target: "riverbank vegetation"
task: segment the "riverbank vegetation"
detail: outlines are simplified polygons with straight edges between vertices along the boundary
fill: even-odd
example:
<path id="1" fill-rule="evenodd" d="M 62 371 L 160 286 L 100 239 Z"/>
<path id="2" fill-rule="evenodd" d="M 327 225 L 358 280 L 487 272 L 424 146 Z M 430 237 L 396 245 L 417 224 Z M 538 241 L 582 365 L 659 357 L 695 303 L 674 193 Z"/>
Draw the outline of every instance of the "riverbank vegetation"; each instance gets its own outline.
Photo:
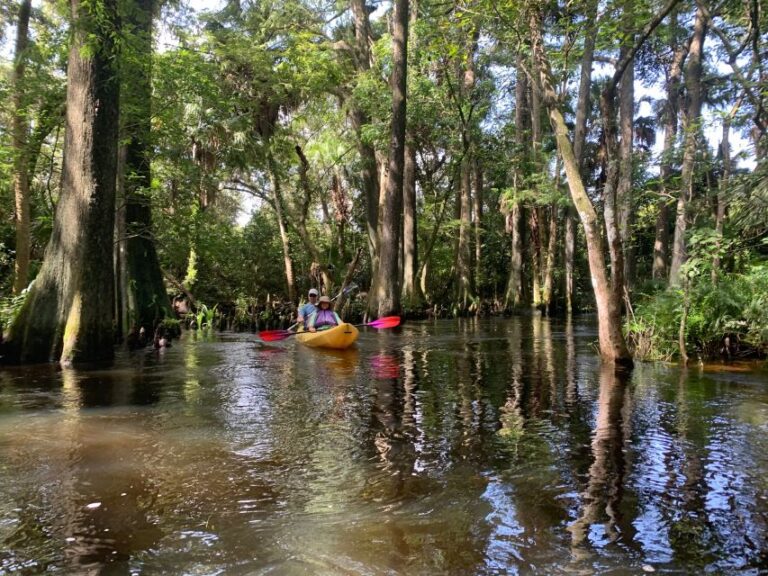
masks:
<path id="1" fill-rule="evenodd" d="M 6 360 L 80 362 L 111 356 L 113 342 L 176 315 L 189 326 L 216 310 L 222 327 L 251 329 L 289 324 L 296 304 L 311 286 L 336 296 L 348 316 L 403 314 L 414 317 L 529 313 L 596 313 L 603 359 L 630 364 L 632 358 L 763 357 L 768 349 L 768 324 L 765 319 L 768 260 L 768 72 L 765 68 L 768 14 L 760 2 L 693 0 L 581 0 L 577 2 L 385 2 L 226 1 L 205 11 L 159 0 L 42 2 L 0 2 L 5 21 L 0 87 L 0 281 Z"/>

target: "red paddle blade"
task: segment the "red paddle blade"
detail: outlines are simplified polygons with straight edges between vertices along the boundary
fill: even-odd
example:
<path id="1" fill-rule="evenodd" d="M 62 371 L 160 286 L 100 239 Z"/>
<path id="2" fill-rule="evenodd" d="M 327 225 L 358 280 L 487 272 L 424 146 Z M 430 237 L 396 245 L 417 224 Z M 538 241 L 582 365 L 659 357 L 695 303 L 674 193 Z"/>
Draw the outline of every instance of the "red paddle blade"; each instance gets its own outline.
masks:
<path id="1" fill-rule="evenodd" d="M 295 333 L 287 330 L 268 330 L 266 331 L 259 331 L 259 337 L 264 341 L 277 341 L 282 340 Z"/>
<path id="2" fill-rule="evenodd" d="M 379 329 L 391 328 L 395 327 L 399 325 L 401 320 L 399 316 L 390 316 L 386 317 L 383 317 L 375 321 L 371 322 L 365 325 Z"/>

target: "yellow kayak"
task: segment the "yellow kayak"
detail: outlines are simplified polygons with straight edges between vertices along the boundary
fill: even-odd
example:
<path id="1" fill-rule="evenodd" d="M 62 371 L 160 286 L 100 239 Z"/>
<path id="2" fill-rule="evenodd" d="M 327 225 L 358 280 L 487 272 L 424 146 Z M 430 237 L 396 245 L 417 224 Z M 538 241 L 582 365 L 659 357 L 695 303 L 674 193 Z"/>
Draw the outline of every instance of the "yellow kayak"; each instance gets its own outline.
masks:
<path id="1" fill-rule="evenodd" d="M 317 347 L 337 349 L 345 349 L 352 345 L 358 338 L 359 332 L 355 326 L 347 323 L 343 323 L 329 329 L 316 332 L 302 332 L 295 337 L 303 344 L 310 347 Z"/>

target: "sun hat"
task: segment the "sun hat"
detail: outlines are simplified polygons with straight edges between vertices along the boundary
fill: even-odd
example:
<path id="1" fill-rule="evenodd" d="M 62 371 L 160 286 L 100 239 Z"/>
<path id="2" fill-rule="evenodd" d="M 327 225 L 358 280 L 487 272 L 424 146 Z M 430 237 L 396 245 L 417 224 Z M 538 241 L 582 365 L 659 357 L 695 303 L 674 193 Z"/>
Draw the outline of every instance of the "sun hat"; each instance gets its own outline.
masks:
<path id="1" fill-rule="evenodd" d="M 316 296 L 318 295 L 318 291 L 316 289 L 312 288 L 313 289 L 310 289 L 308 293 L 310 297 L 311 296 Z"/>
<path id="2" fill-rule="evenodd" d="M 318 304 L 323 303 L 331 303 L 331 301 L 330 297 L 326 296 L 321 296 L 318 301 Z"/>

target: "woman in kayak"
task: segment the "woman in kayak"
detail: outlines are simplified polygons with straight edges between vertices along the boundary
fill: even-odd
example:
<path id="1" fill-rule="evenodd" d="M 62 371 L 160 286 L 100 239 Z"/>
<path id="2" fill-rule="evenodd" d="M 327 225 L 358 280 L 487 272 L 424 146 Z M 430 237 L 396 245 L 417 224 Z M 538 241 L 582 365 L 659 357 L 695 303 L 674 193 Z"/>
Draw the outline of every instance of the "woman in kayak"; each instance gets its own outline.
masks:
<path id="1" fill-rule="evenodd" d="M 332 308 L 332 304 L 331 299 L 327 296 L 321 296 L 318 300 L 318 309 L 309 317 L 308 328 L 310 332 L 315 332 L 319 330 L 323 330 L 341 324 L 342 321 L 336 312 Z"/>

